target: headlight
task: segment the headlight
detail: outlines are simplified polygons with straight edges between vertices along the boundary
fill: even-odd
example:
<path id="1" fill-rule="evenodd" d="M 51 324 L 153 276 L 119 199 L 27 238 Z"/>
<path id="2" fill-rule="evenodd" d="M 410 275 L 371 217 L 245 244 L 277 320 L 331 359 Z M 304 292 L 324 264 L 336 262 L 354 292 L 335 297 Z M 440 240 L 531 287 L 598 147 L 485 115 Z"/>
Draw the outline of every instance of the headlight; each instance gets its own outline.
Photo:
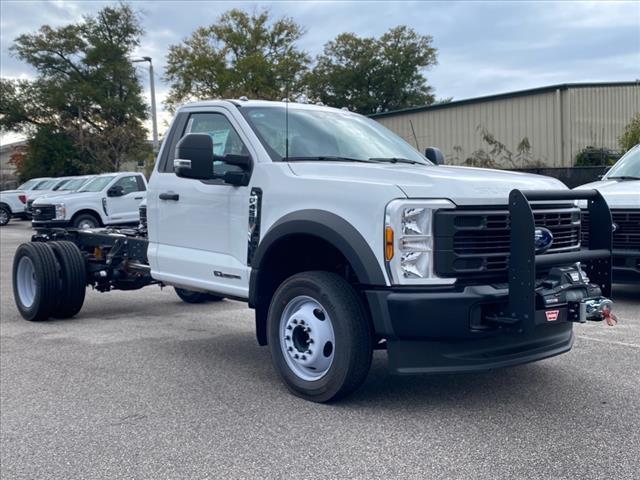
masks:
<path id="1" fill-rule="evenodd" d="M 454 203 L 444 200 L 393 200 L 387 205 L 385 219 L 385 258 L 389 275 L 393 284 L 454 284 L 455 279 L 445 279 L 437 277 L 434 273 L 433 256 L 433 213 L 439 209 L 450 209 L 455 208 Z"/>
<path id="2" fill-rule="evenodd" d="M 65 204 L 63 203 L 57 203 L 59 204 L 55 204 L 55 219 L 58 220 L 64 220 L 66 216 L 66 211 Z"/>

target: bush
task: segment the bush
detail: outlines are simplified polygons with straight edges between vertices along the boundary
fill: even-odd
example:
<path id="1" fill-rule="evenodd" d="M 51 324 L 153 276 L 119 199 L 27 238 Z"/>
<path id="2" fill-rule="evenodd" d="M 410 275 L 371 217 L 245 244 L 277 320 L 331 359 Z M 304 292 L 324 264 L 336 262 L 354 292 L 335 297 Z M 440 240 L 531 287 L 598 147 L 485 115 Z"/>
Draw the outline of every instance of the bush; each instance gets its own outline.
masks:
<path id="1" fill-rule="evenodd" d="M 638 112 L 631 120 L 629 124 L 625 128 L 624 132 L 619 138 L 619 144 L 623 151 L 625 152 L 640 143 L 640 112 Z"/>
<path id="2" fill-rule="evenodd" d="M 576 155 L 575 166 L 608 166 L 612 165 L 622 156 L 623 152 L 605 148 L 598 148 L 590 146 L 587 146 Z"/>

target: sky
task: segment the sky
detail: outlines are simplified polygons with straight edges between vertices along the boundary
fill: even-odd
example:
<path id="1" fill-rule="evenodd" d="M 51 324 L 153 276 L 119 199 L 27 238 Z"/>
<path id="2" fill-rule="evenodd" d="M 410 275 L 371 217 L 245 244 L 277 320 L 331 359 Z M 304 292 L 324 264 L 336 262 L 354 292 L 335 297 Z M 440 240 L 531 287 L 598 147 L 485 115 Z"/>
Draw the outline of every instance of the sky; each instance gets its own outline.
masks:
<path id="1" fill-rule="evenodd" d="M 344 1 L 246 2 L 178 1 L 172 0 L 138 1 L 128 2 L 140 13 L 146 33 L 136 54 L 153 58 L 161 133 L 171 118 L 162 103 L 170 86 L 162 79 L 168 45 L 179 43 L 198 27 L 214 24 L 221 13 L 231 8 L 250 10 L 267 8 L 274 17 L 289 16 L 306 28 L 306 33 L 297 45 L 314 56 L 322 51 L 324 44 L 345 31 L 362 36 L 379 36 L 396 25 L 408 25 L 421 34 L 431 35 L 438 52 L 438 64 L 424 72 L 429 84 L 434 87 L 437 99 L 451 97 L 455 100 L 570 82 L 629 81 L 640 79 L 640 1 L 616 2 L 540 1 L 390 2 Z M 34 70 L 11 56 L 8 49 L 19 34 L 33 32 L 43 25 L 60 26 L 79 21 L 82 17 L 114 2 L 88 1 L 23 1 L 0 0 L 0 74 L 6 78 L 34 78 Z M 139 73 L 149 99 L 148 72 L 141 65 Z M 14 134 L 4 134 L 0 138 L 2 144 L 17 140 Z"/>

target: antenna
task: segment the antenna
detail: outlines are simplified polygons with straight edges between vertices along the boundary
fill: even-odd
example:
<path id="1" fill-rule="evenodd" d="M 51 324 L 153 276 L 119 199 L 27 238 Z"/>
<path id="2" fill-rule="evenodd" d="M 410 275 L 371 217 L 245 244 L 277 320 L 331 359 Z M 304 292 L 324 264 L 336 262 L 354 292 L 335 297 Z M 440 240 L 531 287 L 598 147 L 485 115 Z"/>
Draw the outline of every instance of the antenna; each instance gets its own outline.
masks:
<path id="1" fill-rule="evenodd" d="M 416 149 L 419 151 L 420 151 L 420 147 L 419 146 L 418 141 L 413 124 L 411 120 L 409 120 L 409 121 L 414 139 L 416 145 Z"/>

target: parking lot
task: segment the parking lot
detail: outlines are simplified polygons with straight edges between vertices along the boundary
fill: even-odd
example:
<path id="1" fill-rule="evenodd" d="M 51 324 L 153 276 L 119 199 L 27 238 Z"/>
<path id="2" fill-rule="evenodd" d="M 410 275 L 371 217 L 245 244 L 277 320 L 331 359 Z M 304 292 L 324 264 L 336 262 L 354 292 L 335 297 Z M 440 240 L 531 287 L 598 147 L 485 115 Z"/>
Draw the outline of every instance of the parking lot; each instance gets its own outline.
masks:
<path id="1" fill-rule="evenodd" d="M 351 397 L 334 405 L 311 404 L 288 394 L 271 365 L 268 350 L 257 345 L 253 334 L 253 313 L 242 303 L 227 301 L 217 304 L 186 305 L 171 290 L 152 286 L 140 291 L 101 293 L 90 291 L 81 314 L 71 320 L 30 323 L 21 319 L 14 305 L 11 288 L 11 268 L 14 249 L 31 235 L 29 223 L 14 221 L 1 229 L 0 380 L 0 469 L 2 478 L 367 478 L 380 477 L 429 478 L 638 478 L 640 451 L 640 289 L 617 285 L 613 294 L 621 324 L 612 329 L 599 322 L 576 326 L 577 340 L 571 353 L 533 364 L 480 374 L 409 377 L 389 376 L 383 351 L 377 353 L 367 383 Z"/>

